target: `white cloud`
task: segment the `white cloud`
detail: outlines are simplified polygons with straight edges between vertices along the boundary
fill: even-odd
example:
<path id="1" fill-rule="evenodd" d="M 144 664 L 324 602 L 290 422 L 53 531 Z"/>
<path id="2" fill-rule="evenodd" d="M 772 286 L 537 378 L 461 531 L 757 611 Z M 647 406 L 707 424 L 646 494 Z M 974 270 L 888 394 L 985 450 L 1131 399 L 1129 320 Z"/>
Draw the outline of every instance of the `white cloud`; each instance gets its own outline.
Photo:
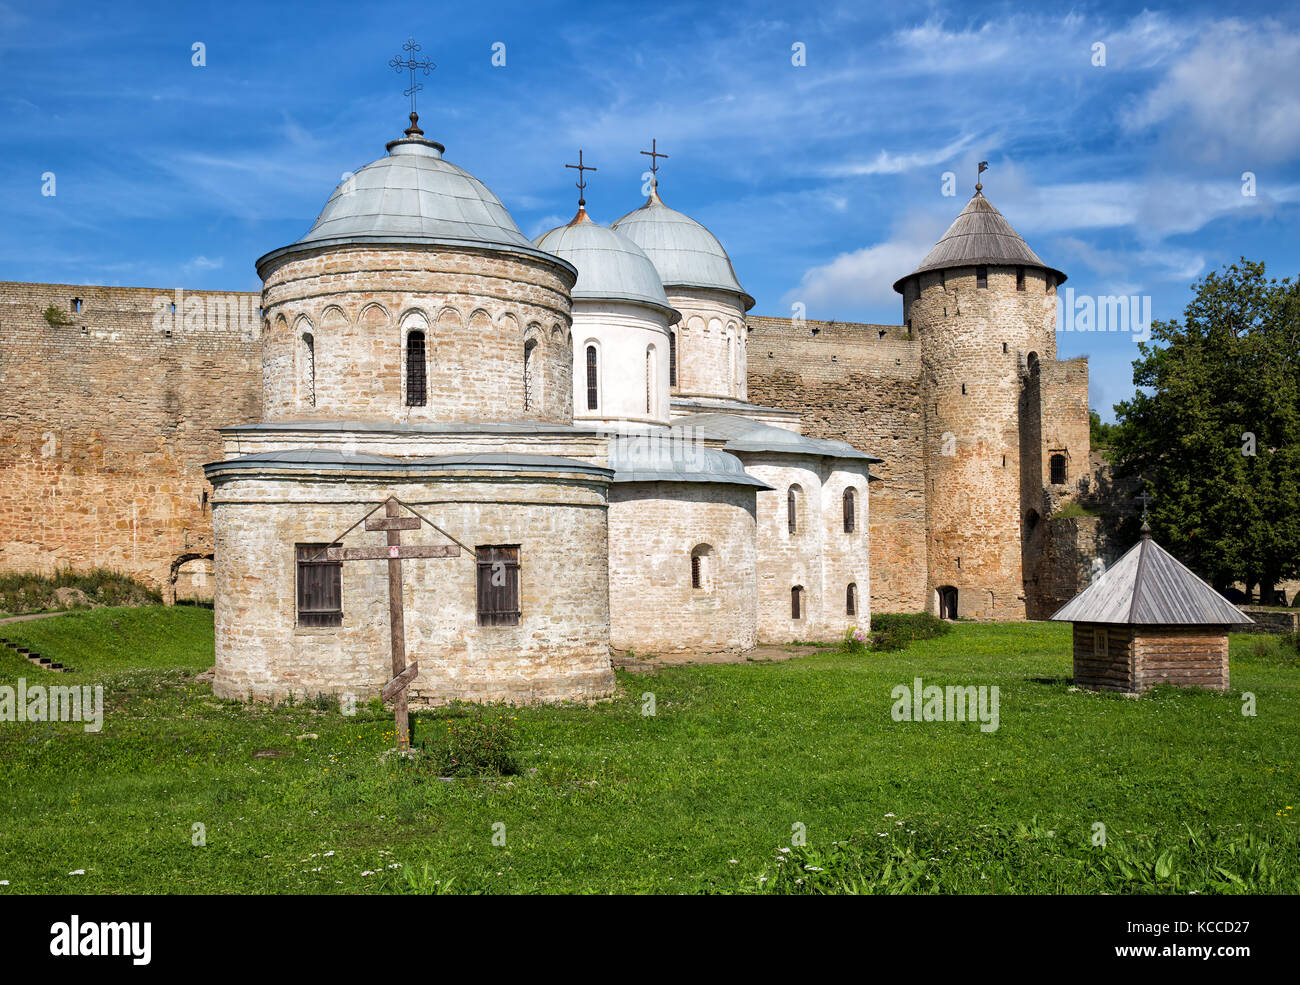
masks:
<path id="1" fill-rule="evenodd" d="M 829 167 L 826 173 L 832 176 L 862 176 L 884 174 L 900 174 L 919 168 L 946 162 L 969 146 L 977 137 L 973 134 L 967 134 L 939 148 L 894 154 L 882 149 L 872 160 L 865 162 L 847 162 Z"/>
<path id="2" fill-rule="evenodd" d="M 199 255 L 194 257 L 183 266 L 183 269 L 188 272 L 193 271 L 204 271 L 221 269 L 224 265 L 224 258 L 209 258 L 203 255 Z"/>
<path id="3" fill-rule="evenodd" d="M 1171 142 L 1199 159 L 1232 161 L 1247 169 L 1260 164 L 1293 159 L 1300 154 L 1300 33 L 1286 31 L 1280 24 L 1265 21 L 1250 25 L 1232 19 L 1209 27 L 1191 52 L 1171 65 L 1163 80 L 1125 114 L 1123 122 L 1131 132 L 1160 127 Z"/>

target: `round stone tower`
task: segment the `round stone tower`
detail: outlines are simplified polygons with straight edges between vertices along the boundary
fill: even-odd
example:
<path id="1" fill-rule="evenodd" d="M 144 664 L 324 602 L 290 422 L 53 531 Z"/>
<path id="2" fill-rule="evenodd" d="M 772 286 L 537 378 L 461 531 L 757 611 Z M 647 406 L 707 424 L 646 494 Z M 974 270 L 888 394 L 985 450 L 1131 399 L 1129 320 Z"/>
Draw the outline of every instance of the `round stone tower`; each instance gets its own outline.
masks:
<path id="1" fill-rule="evenodd" d="M 744 315 L 756 302 L 740 285 L 728 255 L 716 237 L 699 222 L 665 205 L 659 196 L 656 181 L 644 205 L 613 223 L 612 228 L 634 242 L 651 260 L 658 271 L 670 305 L 681 314 L 681 322 L 671 331 L 671 396 L 687 398 L 699 397 L 747 400 L 747 328 Z"/>
<path id="2" fill-rule="evenodd" d="M 1039 387 L 1041 365 L 1055 363 L 1055 294 L 1065 275 L 1041 260 L 976 186 L 975 195 L 919 266 L 893 285 L 903 297 L 903 322 L 920 344 L 922 363 L 920 388 L 924 426 L 928 583 L 931 612 L 950 618 L 1012 619 L 1025 617 L 1024 543 L 1038 521 L 1042 500 L 1042 402 Z"/>

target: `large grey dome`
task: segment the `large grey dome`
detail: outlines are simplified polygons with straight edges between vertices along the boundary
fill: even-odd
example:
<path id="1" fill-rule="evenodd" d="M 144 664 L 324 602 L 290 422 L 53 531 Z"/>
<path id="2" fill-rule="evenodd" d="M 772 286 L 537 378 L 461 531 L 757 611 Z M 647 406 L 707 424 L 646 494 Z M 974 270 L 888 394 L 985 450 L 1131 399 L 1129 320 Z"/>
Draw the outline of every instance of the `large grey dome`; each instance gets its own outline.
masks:
<path id="1" fill-rule="evenodd" d="M 973 197 L 917 268 L 894 284 L 894 289 L 901 295 L 905 281 L 921 272 L 979 265 L 1028 266 L 1041 268 L 1054 274 L 1058 285 L 1067 278 L 1063 272 L 1047 266 L 996 208 L 985 198 L 978 187 Z"/>
<path id="2" fill-rule="evenodd" d="M 668 207 L 661 200 L 655 188 L 651 193 L 645 204 L 613 223 L 612 228 L 637 244 L 653 262 L 664 286 L 682 286 L 715 289 L 737 294 L 742 298 L 745 309 L 752 308 L 755 302 L 741 287 L 729 257 L 717 239 L 707 228 L 684 214 Z"/>
<path id="3" fill-rule="evenodd" d="M 336 188 L 310 230 L 294 244 L 269 253 L 256 262 L 260 274 L 267 263 L 294 253 L 326 246 L 358 244 L 433 245 L 499 250 L 544 256 L 522 233 L 498 198 L 480 180 L 442 158 L 442 144 L 410 136 L 388 143 L 388 155 L 364 167 Z"/>
<path id="4" fill-rule="evenodd" d="M 673 324 L 681 317 L 670 305 L 655 265 L 637 245 L 619 232 L 591 221 L 583 207 L 569 224 L 550 230 L 536 240 L 536 246 L 571 263 L 578 271 L 577 281 L 571 292 L 573 299 L 632 301 L 654 307 L 668 313 Z"/>

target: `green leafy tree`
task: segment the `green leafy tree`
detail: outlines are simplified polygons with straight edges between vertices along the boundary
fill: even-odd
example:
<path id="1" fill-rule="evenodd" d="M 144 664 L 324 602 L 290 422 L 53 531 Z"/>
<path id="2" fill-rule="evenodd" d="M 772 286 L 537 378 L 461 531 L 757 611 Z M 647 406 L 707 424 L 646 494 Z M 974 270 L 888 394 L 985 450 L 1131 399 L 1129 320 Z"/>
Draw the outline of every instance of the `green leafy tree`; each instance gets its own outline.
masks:
<path id="1" fill-rule="evenodd" d="M 1275 582 L 1300 573 L 1300 286 L 1266 278 L 1264 263 L 1242 261 L 1209 274 L 1194 285 L 1195 296 L 1185 309 L 1183 321 L 1154 321 L 1151 343 L 1139 343 L 1140 358 L 1133 362 L 1136 396 L 1116 406 L 1118 423 L 1113 434 L 1118 474 L 1140 476 L 1151 496 L 1150 522 L 1161 543 L 1221 591 L 1237 580 L 1269 590 Z"/>

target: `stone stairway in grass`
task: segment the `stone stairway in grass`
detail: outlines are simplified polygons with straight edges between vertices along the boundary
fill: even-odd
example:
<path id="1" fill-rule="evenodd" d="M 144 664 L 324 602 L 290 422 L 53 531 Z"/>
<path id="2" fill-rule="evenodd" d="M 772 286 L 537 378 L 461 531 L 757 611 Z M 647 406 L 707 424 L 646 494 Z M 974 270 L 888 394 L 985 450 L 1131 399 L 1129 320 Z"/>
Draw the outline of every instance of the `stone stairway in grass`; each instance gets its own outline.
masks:
<path id="1" fill-rule="evenodd" d="M 27 648 L 19 645 L 5 638 L 0 637 L 0 645 L 37 666 L 58 673 L 68 672 L 72 670 L 61 663 L 53 660 Z"/>

